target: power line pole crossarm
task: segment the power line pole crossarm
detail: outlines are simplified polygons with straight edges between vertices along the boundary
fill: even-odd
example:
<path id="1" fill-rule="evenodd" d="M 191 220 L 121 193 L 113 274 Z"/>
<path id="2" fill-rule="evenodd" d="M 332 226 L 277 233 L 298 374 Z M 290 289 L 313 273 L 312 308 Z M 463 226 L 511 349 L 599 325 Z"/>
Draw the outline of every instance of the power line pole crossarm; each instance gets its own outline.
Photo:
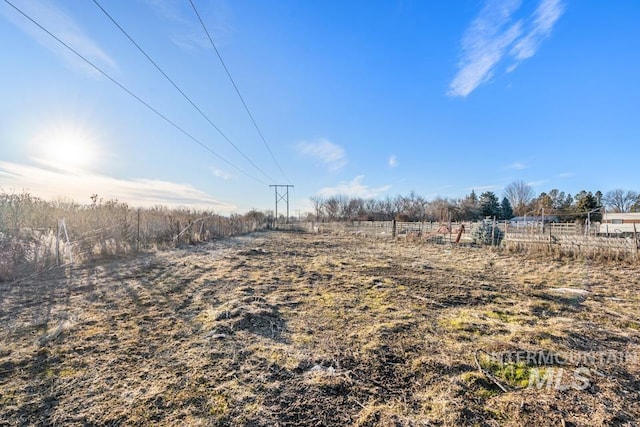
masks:
<path id="1" fill-rule="evenodd" d="M 275 213 L 274 224 L 277 229 L 278 215 L 278 204 L 283 201 L 286 203 L 286 214 L 285 223 L 288 223 L 289 219 L 289 188 L 293 188 L 295 185 L 283 184 L 277 184 L 273 185 L 268 185 L 274 189 L 275 203 Z"/>

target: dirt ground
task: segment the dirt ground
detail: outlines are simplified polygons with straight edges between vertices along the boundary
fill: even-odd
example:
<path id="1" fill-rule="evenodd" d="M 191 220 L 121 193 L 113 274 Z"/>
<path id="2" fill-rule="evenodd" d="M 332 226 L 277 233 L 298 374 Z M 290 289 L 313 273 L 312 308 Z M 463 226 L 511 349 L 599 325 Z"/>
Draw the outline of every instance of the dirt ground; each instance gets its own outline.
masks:
<path id="1" fill-rule="evenodd" d="M 0 425 L 144 425 L 297 426 L 556 425 L 637 425 L 640 418 L 640 266 L 579 260 L 524 257 L 482 248 L 458 248 L 340 236 L 273 232 L 127 259 L 114 260 L 14 283 L 0 283 Z M 553 363 L 519 357 L 524 354 L 555 355 Z"/>

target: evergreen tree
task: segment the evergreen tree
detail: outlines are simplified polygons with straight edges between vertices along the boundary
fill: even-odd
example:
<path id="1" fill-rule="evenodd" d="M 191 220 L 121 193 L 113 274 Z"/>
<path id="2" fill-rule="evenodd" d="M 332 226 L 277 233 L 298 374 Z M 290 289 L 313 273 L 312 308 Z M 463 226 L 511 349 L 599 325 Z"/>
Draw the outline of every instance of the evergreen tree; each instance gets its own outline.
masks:
<path id="1" fill-rule="evenodd" d="M 465 221 L 474 221 L 480 218 L 481 214 L 480 209 L 478 203 L 478 199 L 473 189 L 470 194 L 463 199 L 458 202 L 458 206 L 461 219 Z"/>
<path id="2" fill-rule="evenodd" d="M 477 196 L 474 190 L 472 188 L 472 190 L 469 196 L 468 195 L 468 200 L 474 207 L 477 206 L 478 202 Z"/>
<path id="3" fill-rule="evenodd" d="M 488 191 L 481 194 L 479 199 L 480 209 L 483 217 L 499 217 L 501 213 L 500 205 L 497 196 L 492 192 Z"/>
<path id="4" fill-rule="evenodd" d="M 596 209 L 600 206 L 599 205 L 596 198 L 591 192 L 581 191 L 575 197 L 575 207 L 578 212 L 577 219 L 585 220 L 588 215 L 587 213 Z M 592 221 L 601 221 L 601 214 L 598 212 L 594 212 L 589 215 Z"/>
<path id="5" fill-rule="evenodd" d="M 510 220 L 513 216 L 513 209 L 507 197 L 504 197 L 501 203 L 500 208 L 500 219 L 506 220 Z"/>
<path id="6" fill-rule="evenodd" d="M 494 226 L 492 221 L 488 220 L 483 220 L 482 222 L 474 226 L 471 233 L 471 237 L 474 243 L 478 245 L 494 245 L 499 246 L 502 241 L 504 237 L 504 233 L 498 226 Z"/>

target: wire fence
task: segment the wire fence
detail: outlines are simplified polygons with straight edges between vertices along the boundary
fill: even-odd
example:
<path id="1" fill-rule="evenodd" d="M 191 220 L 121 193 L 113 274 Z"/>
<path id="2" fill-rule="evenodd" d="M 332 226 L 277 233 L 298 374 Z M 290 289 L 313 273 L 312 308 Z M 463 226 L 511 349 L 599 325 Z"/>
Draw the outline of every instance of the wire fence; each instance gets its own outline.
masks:
<path id="1" fill-rule="evenodd" d="M 77 265 L 103 258 L 145 252 L 150 252 L 166 248 L 192 244 L 248 233 L 266 228 L 269 224 L 264 215 L 256 213 L 244 215 L 221 216 L 212 213 L 186 210 L 170 210 L 162 208 L 144 209 L 132 209 L 125 204 L 114 203 L 109 205 L 100 205 L 89 207 L 74 206 L 52 212 L 45 209 L 34 212 L 36 207 L 32 206 L 13 217 L 0 209 L 0 234 L 0 281 L 10 281 L 46 271 L 53 267 L 72 263 Z M 55 213 L 64 213 L 65 217 L 53 218 Z"/>
<path id="2" fill-rule="evenodd" d="M 491 220 L 490 225 L 500 232 L 500 239 L 490 239 L 490 244 L 516 252 L 539 252 L 609 259 L 623 259 L 640 260 L 640 232 L 624 237 L 619 236 L 613 237 L 599 234 L 597 223 L 594 227 L 588 228 L 576 223 L 519 224 L 508 221 L 499 221 Z M 308 232 L 347 235 L 358 237 L 403 240 L 428 243 L 456 245 L 471 245 L 478 244 L 474 234 L 475 229 L 482 226 L 483 222 L 410 222 L 388 221 L 349 221 L 347 222 L 303 222 L 288 224 L 287 228 L 304 230 Z"/>

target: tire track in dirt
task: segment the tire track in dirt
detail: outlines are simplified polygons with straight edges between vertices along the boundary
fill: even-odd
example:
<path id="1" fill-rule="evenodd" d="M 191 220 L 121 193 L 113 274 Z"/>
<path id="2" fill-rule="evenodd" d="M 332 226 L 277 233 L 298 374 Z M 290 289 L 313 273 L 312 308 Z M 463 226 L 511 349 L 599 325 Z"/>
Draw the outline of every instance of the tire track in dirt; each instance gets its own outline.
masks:
<path id="1" fill-rule="evenodd" d="M 14 421 L 44 419 L 49 423 L 87 422 L 118 423 L 134 419 L 163 420 L 167 411 L 167 394 L 178 394 L 187 389 L 193 373 L 202 373 L 210 342 L 198 333 L 201 328 L 195 319 L 201 307 L 193 303 L 194 296 L 204 299 L 216 281 L 206 280 L 217 261 L 235 248 L 249 244 L 256 238 L 245 238 L 210 246 L 205 250 L 179 250 L 73 270 L 68 278 L 52 276 L 26 285 L 19 293 L 14 289 L 6 290 L 10 297 L 3 300 L 3 308 L 15 318 L 13 324 L 2 330 L 3 350 L 2 357 L 13 361 L 1 363 L 0 384 L 3 388 L 3 406 L 2 419 Z M 60 331 L 45 341 L 35 339 L 44 332 L 69 319 L 73 320 Z M 43 320 L 42 305 L 47 306 L 47 317 Z"/>

